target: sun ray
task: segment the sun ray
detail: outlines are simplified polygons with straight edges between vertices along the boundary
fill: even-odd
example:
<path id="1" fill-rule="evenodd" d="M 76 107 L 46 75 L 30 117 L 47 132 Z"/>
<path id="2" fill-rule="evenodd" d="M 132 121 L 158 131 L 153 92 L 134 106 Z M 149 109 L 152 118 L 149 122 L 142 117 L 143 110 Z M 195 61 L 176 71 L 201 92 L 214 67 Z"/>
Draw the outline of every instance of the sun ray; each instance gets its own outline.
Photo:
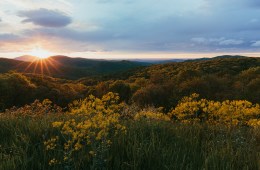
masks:
<path id="1" fill-rule="evenodd" d="M 29 63 L 31 64 L 28 64 L 24 71 L 26 72 L 37 60 L 38 59 L 34 59 L 34 60 Z"/>
<path id="2" fill-rule="evenodd" d="M 53 59 L 52 58 L 48 58 L 47 61 L 52 67 L 53 68 L 59 73 L 60 73 L 62 72 L 58 69 L 58 65 L 60 65 L 60 63 L 59 63 Z"/>
<path id="3" fill-rule="evenodd" d="M 44 68 L 46 68 L 46 70 L 49 76 L 51 75 L 48 64 L 47 63 L 48 59 L 44 60 L 43 59 Z"/>
<path id="4" fill-rule="evenodd" d="M 17 68 L 21 67 L 22 65 L 25 65 L 28 64 L 24 70 L 25 73 L 30 67 L 38 59 L 35 59 L 33 61 L 30 61 L 30 62 L 27 61 L 22 61 L 20 63 L 15 66 Z M 29 64 L 28 63 L 29 63 Z"/>
<path id="5" fill-rule="evenodd" d="M 40 65 L 41 75 L 45 74 L 44 73 L 43 66 L 43 62 L 44 61 L 40 60 Z"/>
<path id="6" fill-rule="evenodd" d="M 39 61 L 38 59 L 35 63 L 34 68 L 33 74 L 34 73 L 35 74 L 38 67 Z"/>

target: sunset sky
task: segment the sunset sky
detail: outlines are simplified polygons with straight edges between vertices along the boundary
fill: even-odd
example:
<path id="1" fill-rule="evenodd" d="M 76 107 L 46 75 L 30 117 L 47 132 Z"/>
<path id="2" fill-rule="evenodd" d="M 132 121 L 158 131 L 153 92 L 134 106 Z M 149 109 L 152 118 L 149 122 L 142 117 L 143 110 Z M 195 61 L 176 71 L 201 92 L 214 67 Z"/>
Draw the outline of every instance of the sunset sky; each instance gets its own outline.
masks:
<path id="1" fill-rule="evenodd" d="M 35 49 L 40 49 L 47 52 L 52 55 L 61 54 L 76 57 L 101 58 L 155 58 L 206 57 L 225 54 L 240 54 L 252 56 L 260 56 L 260 0 L 0 0 L 0 57 L 7 57 L 11 58 L 26 54 L 32 54 Z"/>

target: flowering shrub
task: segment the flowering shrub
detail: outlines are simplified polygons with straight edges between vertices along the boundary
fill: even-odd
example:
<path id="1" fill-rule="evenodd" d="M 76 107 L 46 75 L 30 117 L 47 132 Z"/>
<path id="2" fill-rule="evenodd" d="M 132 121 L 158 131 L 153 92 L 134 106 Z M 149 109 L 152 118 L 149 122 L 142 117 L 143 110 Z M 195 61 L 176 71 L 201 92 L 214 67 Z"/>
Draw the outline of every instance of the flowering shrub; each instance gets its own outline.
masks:
<path id="1" fill-rule="evenodd" d="M 166 114 L 162 113 L 162 109 L 164 108 L 149 108 L 151 109 L 146 109 L 142 110 L 135 114 L 134 119 L 135 120 L 145 119 L 152 120 L 156 120 L 169 121 L 171 120 L 169 116 Z"/>
<path id="2" fill-rule="evenodd" d="M 252 127 L 260 127 L 260 119 L 252 119 L 248 121 L 248 125 Z"/>
<path id="3" fill-rule="evenodd" d="M 205 99 L 198 99 L 199 95 L 197 94 L 192 94 L 191 96 L 183 98 L 176 107 L 176 108 L 171 111 L 171 116 L 176 119 L 184 122 L 195 121 L 204 121 L 212 123 L 221 123 L 235 125 L 248 125 L 257 124 L 260 117 L 260 109 L 259 104 L 253 104 L 250 102 L 243 100 L 239 100 L 231 101 L 227 100 L 222 102 L 218 102 Z M 257 123 L 251 123 L 255 121 Z"/>
<path id="4" fill-rule="evenodd" d="M 52 114 L 62 113 L 62 108 L 56 105 L 53 105 L 51 101 L 47 99 L 46 99 L 41 102 L 39 100 L 35 100 L 34 102 L 29 105 L 26 105 L 22 107 L 18 108 L 14 107 L 10 109 L 8 109 L 1 115 L 5 116 L 3 115 L 10 117 L 10 116 L 19 117 L 23 117 L 27 116 L 33 118 L 39 117 L 40 116 L 44 116 Z"/>
<path id="5" fill-rule="evenodd" d="M 61 162 L 72 162 L 73 156 L 76 152 L 84 150 L 88 152 L 88 156 L 89 155 L 93 157 L 93 167 L 100 167 L 104 166 L 105 162 L 104 154 L 109 147 L 111 143 L 111 138 L 116 135 L 120 132 L 126 132 L 126 127 L 120 124 L 120 111 L 123 105 L 119 103 L 119 96 L 116 94 L 110 92 L 102 97 L 102 99 L 97 98 L 91 95 L 85 99 L 73 102 L 70 106 L 68 114 L 70 114 L 72 118 L 70 120 L 58 122 L 53 122 L 52 125 L 54 128 L 58 128 L 64 138 L 63 149 L 64 154 L 63 160 L 58 160 Z M 46 150 L 56 149 L 59 139 L 56 137 L 54 137 L 45 142 Z"/>

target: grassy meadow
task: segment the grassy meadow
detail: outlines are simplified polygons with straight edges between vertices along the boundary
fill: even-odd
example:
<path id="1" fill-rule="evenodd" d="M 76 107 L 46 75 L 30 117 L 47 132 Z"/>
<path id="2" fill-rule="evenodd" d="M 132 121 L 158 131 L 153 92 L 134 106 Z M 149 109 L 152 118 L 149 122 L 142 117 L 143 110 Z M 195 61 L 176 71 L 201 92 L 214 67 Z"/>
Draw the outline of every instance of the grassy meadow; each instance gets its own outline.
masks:
<path id="1" fill-rule="evenodd" d="M 10 170 L 15 169 L 132 169 L 206 169 L 210 170 L 227 169 L 239 169 L 258 170 L 260 167 L 260 130 L 259 126 L 250 126 L 235 124 L 214 123 L 193 121 L 182 121 L 172 118 L 166 119 L 167 114 L 159 114 L 160 109 L 153 108 L 140 110 L 122 104 L 117 101 L 117 96 L 111 93 L 101 99 L 96 98 L 92 96 L 82 101 L 77 102 L 66 112 L 48 102 L 38 102 L 19 108 L 15 108 L 2 113 L 0 119 L 0 169 Z M 94 138 L 88 142 L 83 143 L 92 137 L 85 134 L 93 134 Z M 102 133 L 100 138 L 97 137 L 104 131 L 107 133 Z M 91 120 L 91 125 L 86 121 Z M 93 113 L 90 115 L 84 112 Z M 121 115 L 116 115 L 117 111 Z M 65 145 L 71 145 L 66 148 Z"/>

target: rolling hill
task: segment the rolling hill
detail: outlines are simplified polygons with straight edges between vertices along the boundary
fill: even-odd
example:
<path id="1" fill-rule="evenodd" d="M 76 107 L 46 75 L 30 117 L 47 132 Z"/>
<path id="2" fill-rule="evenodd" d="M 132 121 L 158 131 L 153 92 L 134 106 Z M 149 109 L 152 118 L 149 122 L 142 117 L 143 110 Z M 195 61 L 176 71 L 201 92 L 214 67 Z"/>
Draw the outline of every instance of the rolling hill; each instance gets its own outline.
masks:
<path id="1" fill-rule="evenodd" d="M 210 60 L 197 60 L 184 62 L 161 64 L 157 64 L 144 67 L 144 63 L 125 61 L 92 60 L 77 58 L 76 59 L 62 56 L 51 57 L 48 64 L 51 77 L 46 74 L 46 67 L 43 67 L 43 75 L 35 74 L 29 72 L 42 73 L 38 66 L 34 71 L 37 62 L 32 63 L 8 59 L 0 59 L 0 72 L 5 74 L 0 74 L 0 108 L 7 108 L 14 105 L 21 105 L 32 102 L 36 99 L 42 99 L 47 98 L 62 106 L 66 106 L 69 102 L 79 98 L 83 98 L 88 95 L 92 94 L 96 96 L 101 96 L 106 93 L 112 91 L 120 94 L 121 100 L 128 102 L 132 102 L 144 106 L 148 106 L 152 105 L 158 107 L 162 106 L 167 109 L 176 104 L 183 97 L 195 92 L 208 99 L 221 100 L 245 99 L 256 103 L 260 102 L 260 58 L 244 57 L 246 58 L 214 58 Z M 25 73 L 8 72 L 11 70 L 17 70 Z M 43 61 L 38 61 L 38 65 L 44 65 Z M 67 78 L 66 79 L 52 78 L 53 77 Z M 67 80 L 69 79 L 78 79 L 76 80 Z"/>
<path id="2" fill-rule="evenodd" d="M 19 57 L 13 58 L 16 60 L 29 62 L 38 60 L 39 58 L 35 56 L 28 55 L 24 55 Z"/>
<path id="3" fill-rule="evenodd" d="M 31 73 L 47 75 L 49 76 L 70 79 L 77 79 L 83 77 L 98 75 L 102 75 L 125 71 L 130 70 L 134 68 L 140 67 L 148 65 L 147 63 L 122 60 L 123 61 L 102 60 L 98 60 L 79 58 L 72 58 L 65 56 L 53 56 L 49 58 L 40 60 L 35 60 L 34 56 L 23 56 L 15 59 L 10 59 L 0 58 L 0 73 L 4 73 L 13 70 L 23 73 Z"/>

